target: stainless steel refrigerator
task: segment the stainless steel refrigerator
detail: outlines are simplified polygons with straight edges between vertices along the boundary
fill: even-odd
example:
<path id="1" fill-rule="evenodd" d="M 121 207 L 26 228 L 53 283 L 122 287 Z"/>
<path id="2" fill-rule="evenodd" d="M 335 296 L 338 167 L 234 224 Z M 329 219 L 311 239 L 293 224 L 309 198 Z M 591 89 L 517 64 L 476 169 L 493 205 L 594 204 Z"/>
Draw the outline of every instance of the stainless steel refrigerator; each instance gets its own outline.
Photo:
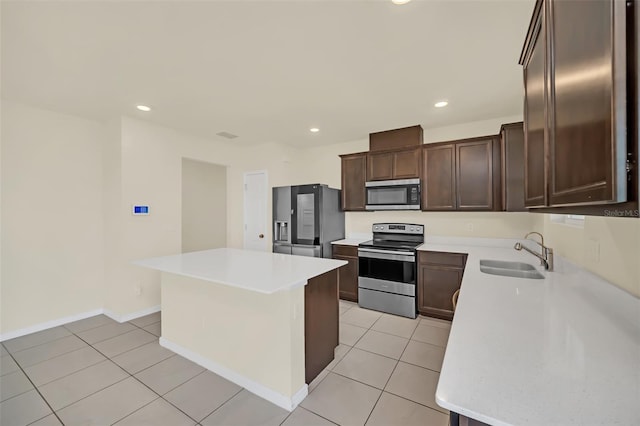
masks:
<path id="1" fill-rule="evenodd" d="M 273 212 L 273 252 L 287 254 L 315 257 L 331 258 L 331 241 L 343 239 L 345 234 L 344 213 L 340 207 L 340 190 L 331 188 L 322 184 L 305 185 L 278 187 L 274 187 L 272 204 Z"/>

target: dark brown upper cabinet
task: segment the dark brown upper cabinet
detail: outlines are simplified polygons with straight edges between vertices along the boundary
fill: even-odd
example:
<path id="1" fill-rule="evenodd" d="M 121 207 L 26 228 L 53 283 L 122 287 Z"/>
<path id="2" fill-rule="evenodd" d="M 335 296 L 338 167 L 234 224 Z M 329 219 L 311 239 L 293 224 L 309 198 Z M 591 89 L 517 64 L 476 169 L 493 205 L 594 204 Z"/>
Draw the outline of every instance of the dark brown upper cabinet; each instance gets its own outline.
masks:
<path id="1" fill-rule="evenodd" d="M 627 45 L 634 34 L 628 23 L 627 9 L 634 7 L 633 2 L 602 0 L 583 2 L 552 0 L 538 0 L 520 60 L 524 68 L 525 101 L 524 106 L 525 138 L 525 205 L 531 207 L 607 204 L 627 201 L 628 154 L 632 152 L 627 143 L 630 136 L 627 109 L 627 102 L 637 102 L 637 96 L 630 98 L 628 79 L 637 78 L 637 71 L 629 74 L 630 66 L 627 62 Z"/>
<path id="2" fill-rule="evenodd" d="M 456 210 L 456 180 L 455 161 L 456 153 L 455 144 L 426 144 L 423 149 L 423 176 L 421 192 L 422 199 L 421 201 L 423 210 L 437 211 L 438 210 Z"/>
<path id="3" fill-rule="evenodd" d="M 379 132 L 369 134 L 369 150 L 372 152 L 394 150 L 409 147 L 419 147 L 423 142 L 423 128 L 419 125 Z"/>
<path id="4" fill-rule="evenodd" d="M 546 22 L 543 15 L 539 14 L 534 24 L 533 32 L 531 35 L 530 50 L 523 65 L 524 77 L 524 131 L 525 135 L 524 146 L 525 155 L 524 164 L 524 190 L 525 206 L 530 207 L 546 206 L 545 144 L 547 127 L 546 125 L 545 108 L 547 101 L 546 70 L 546 43 L 545 28 Z"/>
<path id="5" fill-rule="evenodd" d="M 342 197 L 342 209 L 345 211 L 364 211 L 366 204 L 365 186 L 367 169 L 367 153 L 357 153 L 355 154 L 341 155 L 341 163 L 342 169 L 341 173 L 342 189 L 341 193 Z"/>
<path id="6" fill-rule="evenodd" d="M 367 156 L 367 181 L 373 181 L 399 179 L 420 178 L 420 148 L 410 148 L 406 149 L 382 152 L 370 152 Z"/>
<path id="7" fill-rule="evenodd" d="M 494 149 L 498 149 L 498 143 L 495 137 L 490 137 L 456 144 L 456 168 L 457 210 L 493 210 L 495 205 L 496 185 L 500 185 L 499 176 L 495 180 L 494 169 L 499 171 L 500 161 L 494 161 Z"/>
<path id="8" fill-rule="evenodd" d="M 502 205 L 505 211 L 526 211 L 524 199 L 524 139 L 523 122 L 503 124 L 500 131 L 501 159 L 501 167 Z"/>
<path id="9" fill-rule="evenodd" d="M 428 144 L 424 146 L 423 151 L 422 209 L 427 211 L 434 210 L 466 210 L 470 211 L 497 210 L 501 208 L 500 144 L 498 136 L 487 136 L 437 144 Z"/>

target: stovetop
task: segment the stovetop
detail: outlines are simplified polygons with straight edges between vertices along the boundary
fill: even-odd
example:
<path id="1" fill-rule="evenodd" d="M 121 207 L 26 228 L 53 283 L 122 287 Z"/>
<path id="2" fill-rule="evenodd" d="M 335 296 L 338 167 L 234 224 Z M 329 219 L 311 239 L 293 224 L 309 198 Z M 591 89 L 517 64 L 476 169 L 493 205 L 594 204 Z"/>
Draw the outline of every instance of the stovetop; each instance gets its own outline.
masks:
<path id="1" fill-rule="evenodd" d="M 359 244 L 359 247 L 372 248 L 392 250 L 403 250 L 410 251 L 414 250 L 419 246 L 423 244 L 423 242 L 404 241 L 390 240 L 370 240 Z"/>
<path id="2" fill-rule="evenodd" d="M 424 226 L 417 224 L 387 223 L 376 223 L 372 225 L 373 239 L 359 244 L 359 247 L 388 250 L 413 251 L 424 242 Z"/>

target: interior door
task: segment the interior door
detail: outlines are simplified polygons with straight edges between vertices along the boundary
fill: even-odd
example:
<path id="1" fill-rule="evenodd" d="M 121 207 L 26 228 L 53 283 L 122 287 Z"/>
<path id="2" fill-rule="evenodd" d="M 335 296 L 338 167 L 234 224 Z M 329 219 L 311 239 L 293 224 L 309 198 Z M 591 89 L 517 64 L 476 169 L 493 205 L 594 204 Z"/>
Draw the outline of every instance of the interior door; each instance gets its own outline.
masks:
<path id="1" fill-rule="evenodd" d="M 267 235 L 269 229 L 268 224 L 268 217 L 267 202 L 268 200 L 267 171 L 257 171 L 244 173 L 244 248 L 249 250 L 270 251 Z"/>

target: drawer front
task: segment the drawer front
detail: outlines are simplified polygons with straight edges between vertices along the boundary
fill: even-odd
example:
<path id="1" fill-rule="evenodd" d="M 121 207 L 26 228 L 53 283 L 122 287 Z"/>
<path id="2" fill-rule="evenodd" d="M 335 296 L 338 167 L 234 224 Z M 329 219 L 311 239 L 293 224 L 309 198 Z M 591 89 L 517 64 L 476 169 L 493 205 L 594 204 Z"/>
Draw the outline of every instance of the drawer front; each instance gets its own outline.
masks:
<path id="1" fill-rule="evenodd" d="M 357 247 L 358 246 L 338 245 L 335 244 L 331 247 L 333 247 L 333 255 L 356 257 L 358 256 Z"/>
<path id="2" fill-rule="evenodd" d="M 466 261 L 466 254 L 454 253 L 437 252 L 425 251 L 419 251 L 418 260 L 419 258 L 419 263 L 424 263 L 442 265 L 450 266 L 455 267 L 464 268 Z"/>

